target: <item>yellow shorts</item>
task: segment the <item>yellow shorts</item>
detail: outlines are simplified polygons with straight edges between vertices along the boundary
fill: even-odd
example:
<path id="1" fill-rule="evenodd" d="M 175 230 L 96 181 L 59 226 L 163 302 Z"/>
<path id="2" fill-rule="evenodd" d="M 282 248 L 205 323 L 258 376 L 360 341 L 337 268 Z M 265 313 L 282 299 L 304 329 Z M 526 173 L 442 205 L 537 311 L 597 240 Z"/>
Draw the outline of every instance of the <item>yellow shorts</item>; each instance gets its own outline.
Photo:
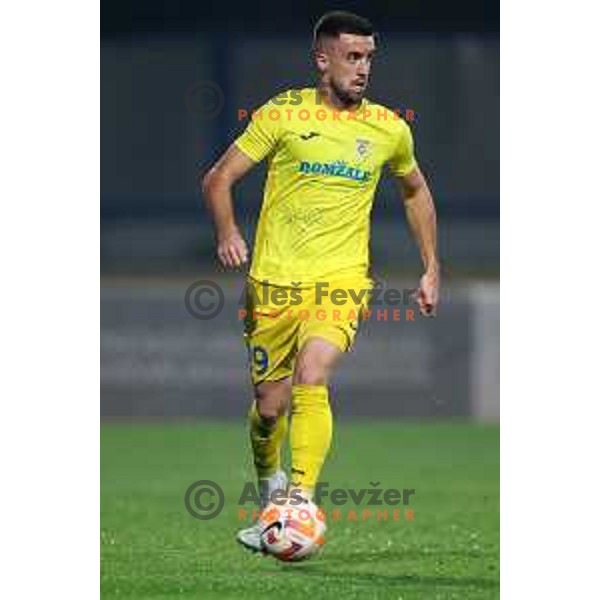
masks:
<path id="1" fill-rule="evenodd" d="M 282 287 L 247 279 L 244 321 L 244 335 L 248 350 L 253 385 L 265 381 L 276 381 L 292 375 L 296 354 L 308 339 L 314 337 L 326 340 L 344 352 L 351 348 L 357 331 L 362 312 L 368 305 L 370 293 L 374 283 L 368 278 L 339 281 L 321 282 L 309 288 Z"/>

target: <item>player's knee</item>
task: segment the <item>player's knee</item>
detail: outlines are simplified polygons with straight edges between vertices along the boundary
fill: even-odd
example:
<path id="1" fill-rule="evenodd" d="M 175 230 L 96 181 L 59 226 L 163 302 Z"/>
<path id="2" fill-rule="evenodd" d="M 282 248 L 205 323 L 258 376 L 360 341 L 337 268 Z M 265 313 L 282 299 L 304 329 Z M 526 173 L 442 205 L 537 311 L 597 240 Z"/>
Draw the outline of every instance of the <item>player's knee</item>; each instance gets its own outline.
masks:
<path id="1" fill-rule="evenodd" d="M 257 402 L 257 412 L 261 420 L 266 422 L 269 424 L 274 424 L 279 416 L 277 408 L 273 406 L 262 403 Z"/>
<path id="2" fill-rule="evenodd" d="M 293 382 L 296 385 L 327 385 L 331 374 L 338 359 L 341 353 L 340 350 L 328 341 L 315 338 L 309 340 L 302 348 L 297 357 L 294 369 Z"/>
<path id="3" fill-rule="evenodd" d="M 286 413 L 289 400 L 289 396 L 291 391 L 290 386 L 280 382 L 266 382 L 255 387 L 255 393 L 257 412 L 262 419 L 269 420 L 274 420 Z"/>
<path id="4" fill-rule="evenodd" d="M 297 365 L 294 375 L 294 384 L 301 385 L 327 385 L 327 370 L 319 365 L 303 363 Z"/>

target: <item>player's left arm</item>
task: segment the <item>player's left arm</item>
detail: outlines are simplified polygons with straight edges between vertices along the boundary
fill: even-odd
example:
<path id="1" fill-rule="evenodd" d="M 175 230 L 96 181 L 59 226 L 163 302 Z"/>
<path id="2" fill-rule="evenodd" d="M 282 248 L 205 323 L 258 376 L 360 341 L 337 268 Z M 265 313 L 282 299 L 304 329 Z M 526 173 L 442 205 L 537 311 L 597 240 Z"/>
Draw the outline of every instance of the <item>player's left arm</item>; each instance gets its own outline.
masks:
<path id="1" fill-rule="evenodd" d="M 426 180 L 418 166 L 405 175 L 398 177 L 404 202 L 405 212 L 410 228 L 419 248 L 425 271 L 420 280 L 419 288 L 417 292 L 417 300 L 421 314 L 425 316 L 435 316 L 437 305 L 439 300 L 440 272 L 437 250 L 437 222 L 435 205 Z"/>

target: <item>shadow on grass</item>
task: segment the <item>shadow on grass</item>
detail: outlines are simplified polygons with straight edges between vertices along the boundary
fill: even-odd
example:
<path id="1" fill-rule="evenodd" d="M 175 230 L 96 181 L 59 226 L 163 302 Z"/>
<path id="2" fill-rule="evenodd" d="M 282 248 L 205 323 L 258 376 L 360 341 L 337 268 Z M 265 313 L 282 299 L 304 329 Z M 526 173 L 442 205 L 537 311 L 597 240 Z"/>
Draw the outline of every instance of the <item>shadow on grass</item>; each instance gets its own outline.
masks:
<path id="1" fill-rule="evenodd" d="M 347 564 L 355 559 L 364 562 L 374 562 L 384 560 L 392 560 L 396 561 L 409 558 L 414 558 L 428 560 L 434 557 L 439 558 L 446 557 L 451 558 L 474 559 L 497 558 L 499 561 L 499 552 L 495 552 L 487 549 L 473 550 L 464 549 L 456 550 L 441 550 L 433 548 L 428 551 L 419 550 L 414 548 L 404 549 L 399 549 L 392 548 L 373 552 L 337 552 L 328 553 L 326 557 L 327 562 L 339 562 Z"/>
<path id="2" fill-rule="evenodd" d="M 416 585 L 433 588 L 440 587 L 471 587 L 489 590 L 499 588 L 499 582 L 493 579 L 478 577 L 448 576 L 441 575 L 437 576 L 427 575 L 423 576 L 406 574 L 402 575 L 373 574 L 365 573 L 336 573 L 324 566 L 313 564 L 300 564 L 291 567 L 288 565 L 285 570 L 287 574 L 299 576 L 314 576 L 325 578 L 330 582 L 336 580 L 342 583 L 360 583 L 374 585 L 378 584 L 391 585 Z"/>
<path id="3" fill-rule="evenodd" d="M 489 590 L 500 588 L 498 578 L 443 575 L 431 575 L 372 573 L 352 572 L 352 565 L 359 563 L 364 568 L 382 561 L 390 562 L 396 565 L 400 565 L 402 560 L 408 558 L 409 554 L 413 558 L 431 559 L 432 556 L 441 557 L 462 557 L 467 559 L 480 558 L 485 558 L 485 553 L 474 554 L 467 550 L 450 550 L 434 551 L 427 553 L 395 549 L 388 549 L 377 552 L 352 552 L 327 555 L 322 562 L 299 563 L 294 565 L 286 565 L 285 572 L 291 575 L 323 577 L 330 581 L 335 579 L 341 583 L 352 583 L 391 585 L 417 585 L 431 588 L 440 587 L 472 587 Z"/>

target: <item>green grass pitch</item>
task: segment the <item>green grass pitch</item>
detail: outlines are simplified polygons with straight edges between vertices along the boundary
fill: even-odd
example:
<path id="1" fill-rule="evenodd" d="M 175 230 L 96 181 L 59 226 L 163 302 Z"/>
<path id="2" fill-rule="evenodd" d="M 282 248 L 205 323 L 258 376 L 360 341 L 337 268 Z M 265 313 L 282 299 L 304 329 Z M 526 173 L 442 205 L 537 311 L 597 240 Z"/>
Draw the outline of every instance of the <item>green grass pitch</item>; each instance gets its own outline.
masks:
<path id="1" fill-rule="evenodd" d="M 461 423 L 422 423 L 361 421 L 337 422 L 332 450 L 321 478 L 333 488 L 368 488 L 371 481 L 380 481 L 380 488 L 415 488 L 409 507 L 414 510 L 414 521 L 391 521 L 391 507 L 388 521 L 329 521 L 325 547 L 320 555 L 303 563 L 287 564 L 247 552 L 233 540 L 239 526 L 237 501 L 245 481 L 252 479 L 251 457 L 244 424 L 220 422 L 149 424 L 103 424 L 101 435 L 101 589 L 103 598 L 171 599 L 176 598 L 248 600 L 281 597 L 287 600 L 312 598 L 323 599 L 476 599 L 499 598 L 499 427 Z M 184 494 L 189 485 L 199 479 L 215 480 L 223 487 L 226 500 L 222 513 L 211 521 L 193 519 L 184 508 Z M 329 512 L 335 507 L 326 500 L 322 506 Z M 348 509 L 369 507 L 339 506 L 345 516 Z"/>

